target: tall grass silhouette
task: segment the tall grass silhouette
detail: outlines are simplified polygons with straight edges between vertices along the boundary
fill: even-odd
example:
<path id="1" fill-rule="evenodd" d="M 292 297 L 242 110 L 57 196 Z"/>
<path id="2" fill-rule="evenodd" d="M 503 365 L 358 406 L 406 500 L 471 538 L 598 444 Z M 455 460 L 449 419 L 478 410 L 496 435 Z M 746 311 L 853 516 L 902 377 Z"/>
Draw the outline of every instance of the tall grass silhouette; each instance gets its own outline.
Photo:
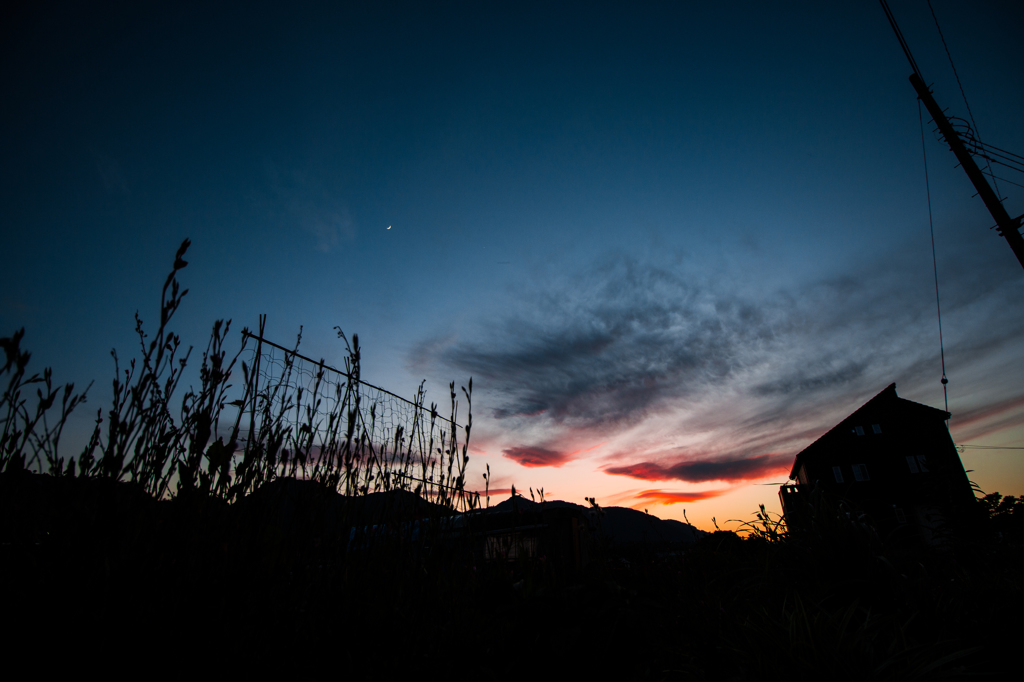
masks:
<path id="1" fill-rule="evenodd" d="M 465 608 L 464 589 L 473 569 L 470 525 L 481 498 L 465 486 L 471 420 L 472 380 L 462 391 L 466 408 L 462 427 L 455 383 L 449 384 L 450 414 L 427 402 L 423 383 L 412 401 L 402 401 L 402 423 L 384 419 L 383 391 L 361 380 L 359 337 L 337 332 L 345 353 L 343 370 L 299 355 L 300 332 L 294 346 L 276 355 L 274 371 L 268 371 L 264 327 L 233 336 L 231 321 L 217 320 L 199 362 L 196 385 L 186 386 L 186 371 L 194 353 L 173 330 L 174 318 L 188 292 L 179 281 L 190 241 L 183 241 L 162 287 L 158 321 L 151 330 L 136 313 L 137 356 L 125 362 L 115 350 L 111 402 L 96 410 L 93 430 L 69 456 L 62 436 L 73 412 L 87 404 L 87 391 L 54 384 L 50 369 L 33 375 L 22 329 L 0 341 L 5 359 L 0 375 L 6 386 L 0 404 L 0 578 L 11 587 L 4 620 L 17 626 L 21 643 L 51 642 L 56 624 L 75 635 L 61 646 L 86 648 L 90 636 L 157 655 L 173 646 L 180 661 L 198 649 L 171 644 L 201 622 L 218 623 L 237 635 L 236 650 L 259 657 L 270 644 L 294 647 L 344 635 L 363 647 L 370 643 L 361 624 L 417 603 L 437 620 L 454 621 Z"/>
<path id="2" fill-rule="evenodd" d="M 336 327 L 345 349 L 344 371 L 313 362 L 314 381 L 308 388 L 292 381 L 299 362 L 313 363 L 297 353 L 302 331 L 277 374 L 262 372 L 263 320 L 258 335 L 243 329 L 238 350 L 228 355 L 231 321 L 217 320 L 201 360 L 198 388 L 179 386 L 192 353 L 171 330 L 171 323 L 188 291 L 177 281 L 190 241 L 182 242 L 162 289 L 159 322 L 151 336 L 137 312 L 134 325 L 142 352 L 123 366 L 116 350 L 111 352 L 115 365 L 111 406 L 97 411 L 94 430 L 81 452 L 66 459 L 59 453 L 60 438 L 71 412 L 86 402 L 86 392 L 76 393 L 72 384 L 55 389 L 49 368 L 41 375 L 27 374 L 30 354 L 21 348 L 24 329 L 0 341 L 6 357 L 0 376 L 7 376 L 7 387 L 1 398 L 0 472 L 25 470 L 54 476 L 100 478 L 132 482 L 157 499 L 196 495 L 235 503 L 278 477 L 309 479 L 348 496 L 408 489 L 451 511 L 476 508 L 480 496 L 466 491 L 465 478 L 472 422 L 471 408 L 472 380 L 462 391 L 467 403 L 467 419 L 460 444 L 455 383 L 450 384 L 451 413 L 447 419 L 441 416 L 436 403 L 427 407 L 422 383 L 410 407 L 411 418 L 388 434 L 377 422 L 378 403 L 366 404 L 361 380 L 359 336 L 348 337 Z M 249 355 L 252 366 L 243 359 L 253 343 L 259 347 Z"/>

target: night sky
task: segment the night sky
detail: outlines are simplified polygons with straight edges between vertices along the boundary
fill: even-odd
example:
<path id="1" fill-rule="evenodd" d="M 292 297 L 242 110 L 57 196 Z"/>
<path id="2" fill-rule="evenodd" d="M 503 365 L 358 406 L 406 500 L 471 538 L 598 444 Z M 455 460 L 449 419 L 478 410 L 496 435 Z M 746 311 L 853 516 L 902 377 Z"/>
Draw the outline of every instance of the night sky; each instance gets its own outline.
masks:
<path id="1" fill-rule="evenodd" d="M 750 516 L 760 501 L 778 510 L 777 489 L 799 451 L 893 381 L 901 397 L 942 408 L 943 400 L 921 131 L 909 67 L 879 4 L 867 1 L 822 3 L 303 3 L 301 8 L 265 3 L 27 3 L 0 21 L 0 216 L 4 254 L 0 274 L 0 336 L 24 327 L 35 370 L 52 365 L 56 381 L 94 384 L 68 438 L 83 435 L 110 393 L 112 347 L 124 358 L 136 350 L 133 314 L 155 328 L 160 288 L 183 238 L 193 241 L 181 279 L 190 290 L 174 328 L 201 352 L 215 319 L 232 318 L 235 331 L 268 314 L 267 336 L 289 346 L 302 325 L 304 353 L 340 367 L 345 352 L 333 326 L 361 337 L 364 379 L 411 398 L 423 378 L 430 398 L 444 403 L 450 381 L 474 383 L 471 485 L 489 463 L 495 489 L 541 487 L 553 498 L 647 508 L 662 518 L 688 518 L 699 527 Z M 1024 447 L 1024 274 L 951 152 L 925 125 L 953 438 L 958 445 Z M 1024 155 L 1023 4 L 932 2 L 983 140 Z M 964 119 L 967 111 L 928 4 L 894 2 L 893 11 L 939 104 Z M 962 461 L 985 492 L 1024 493 L 1024 450 L 967 448 Z M 998 188 L 1012 217 L 1024 213 L 1024 189 L 1003 181 Z M 1024 185 L 1024 175 L 1000 170 L 1006 180 Z"/>

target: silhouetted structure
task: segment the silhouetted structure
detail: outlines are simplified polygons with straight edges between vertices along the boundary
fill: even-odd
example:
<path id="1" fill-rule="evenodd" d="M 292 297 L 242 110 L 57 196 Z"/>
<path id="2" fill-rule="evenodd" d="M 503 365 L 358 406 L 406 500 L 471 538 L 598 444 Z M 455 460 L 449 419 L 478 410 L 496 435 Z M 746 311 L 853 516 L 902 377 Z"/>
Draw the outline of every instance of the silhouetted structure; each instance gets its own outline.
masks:
<path id="1" fill-rule="evenodd" d="M 787 525 L 798 530 L 813 522 L 815 498 L 823 495 L 862 514 L 883 538 L 899 535 L 933 544 L 941 539 L 937 533 L 951 521 L 967 518 L 976 507 L 973 491 L 945 422 L 951 416 L 947 412 L 898 397 L 893 383 L 797 455 L 789 478 L 797 482 L 780 487 L 780 497 Z"/>
<path id="2" fill-rule="evenodd" d="M 552 575 L 568 576 L 577 573 L 605 549 L 620 559 L 642 555 L 648 560 L 677 555 L 708 534 L 688 524 L 670 519 L 660 519 L 643 511 L 618 507 L 588 507 L 560 500 L 539 503 L 514 495 L 494 507 L 470 513 L 476 554 L 481 561 L 535 564 Z"/>
<path id="3" fill-rule="evenodd" d="M 546 570 L 565 576 L 577 573 L 588 563 L 591 528 L 591 524 L 583 507 L 564 503 L 540 504 L 514 496 L 493 508 L 473 514 L 473 530 L 475 551 L 479 559 L 485 561 L 543 563 Z"/>

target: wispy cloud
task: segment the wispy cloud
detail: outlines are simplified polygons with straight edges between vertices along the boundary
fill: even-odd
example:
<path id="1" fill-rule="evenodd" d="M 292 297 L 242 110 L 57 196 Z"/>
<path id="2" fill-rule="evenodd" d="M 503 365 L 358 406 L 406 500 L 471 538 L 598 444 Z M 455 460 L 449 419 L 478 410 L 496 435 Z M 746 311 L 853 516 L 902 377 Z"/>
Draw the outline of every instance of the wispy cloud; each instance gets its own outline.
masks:
<path id="1" fill-rule="evenodd" d="M 638 479 L 693 482 L 753 480 L 787 471 L 794 454 L 894 380 L 903 396 L 933 402 L 942 397 L 938 387 L 938 345 L 931 271 L 910 271 L 898 252 L 825 279 L 790 288 L 741 290 L 673 268 L 616 256 L 584 270 L 537 284 L 537 289 L 475 329 L 422 344 L 412 352 L 417 362 L 474 376 L 484 401 L 492 407 L 491 436 L 505 456 L 527 467 L 557 467 L 582 456 L 575 453 L 599 441 L 610 445 L 586 456 L 595 458 L 595 470 Z M 965 426 L 977 415 L 1010 415 L 1023 394 L 1009 381 L 998 391 L 990 385 L 1007 359 L 1024 353 L 1024 313 L 1007 304 L 1024 296 L 1024 280 L 1008 267 L 989 267 L 984 278 L 970 264 L 977 255 L 966 244 L 942 280 L 951 300 L 944 309 L 947 370 L 962 396 L 985 395 L 981 403 L 953 400 L 950 409 L 963 409 Z"/>
<path id="2" fill-rule="evenodd" d="M 1005 415 L 1006 412 L 1017 411 L 1024 406 L 1024 395 L 1019 395 L 1007 399 L 973 409 L 962 411 L 957 415 L 957 424 L 962 427 L 975 425 L 979 422 L 985 421 L 994 417 Z"/>
<path id="3" fill-rule="evenodd" d="M 637 423 L 675 398 L 698 394 L 703 386 L 721 382 L 751 360 L 745 346 L 761 346 L 772 335 L 762 307 L 745 301 L 721 299 L 665 270 L 641 267 L 633 261 L 617 259 L 586 274 L 579 290 L 558 296 L 540 296 L 530 314 L 498 321 L 501 332 L 496 339 L 451 344 L 434 350 L 442 362 L 491 384 L 505 397 L 492 414 L 497 419 L 542 417 L 555 423 L 595 430 L 612 430 Z"/>
<path id="4" fill-rule="evenodd" d="M 271 194 L 276 202 L 275 208 L 283 224 L 296 226 L 313 238 L 316 250 L 328 254 L 344 242 L 355 238 L 356 230 L 348 208 L 335 193 L 330 192 L 318 182 L 295 170 L 284 170 L 268 162 L 264 166 L 266 180 Z"/>
<path id="5" fill-rule="evenodd" d="M 1024 423 L 1024 395 L 1018 395 L 992 403 L 983 404 L 975 408 L 958 412 L 955 420 L 950 420 L 962 442 L 969 441 Z"/>
<path id="6" fill-rule="evenodd" d="M 860 361 L 845 361 L 838 366 L 816 367 L 806 367 L 798 368 L 791 374 L 753 386 L 751 390 L 753 394 L 760 396 L 767 396 L 802 394 L 825 390 L 834 386 L 847 385 L 862 376 L 867 368 L 867 363 Z"/>
<path id="7" fill-rule="evenodd" d="M 343 241 L 354 236 L 353 222 L 347 209 L 326 210 L 310 205 L 297 207 L 293 210 L 300 214 L 303 227 L 314 237 L 317 250 L 327 254 L 332 251 Z"/>

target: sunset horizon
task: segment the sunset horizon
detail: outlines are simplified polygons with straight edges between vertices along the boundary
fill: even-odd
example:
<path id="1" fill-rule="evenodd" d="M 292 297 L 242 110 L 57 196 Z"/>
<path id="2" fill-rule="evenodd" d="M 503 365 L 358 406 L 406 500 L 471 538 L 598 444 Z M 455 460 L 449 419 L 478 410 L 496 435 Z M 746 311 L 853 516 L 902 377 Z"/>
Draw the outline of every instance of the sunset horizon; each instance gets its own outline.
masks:
<path id="1" fill-rule="evenodd" d="M 796 454 L 892 382 L 907 399 L 944 410 L 943 361 L 948 381 L 949 430 L 972 480 L 983 492 L 1024 493 L 1024 325 L 1022 273 L 970 182 L 918 103 L 906 58 L 881 8 L 871 3 L 773 7 L 566 5 L 336 6 L 217 8 L 183 5 L 24 8 L 12 18 L 5 43 L 2 210 L 7 262 L 0 276 L 2 335 L 22 329 L 34 372 L 52 366 L 55 381 L 92 389 L 68 422 L 62 446 L 68 456 L 88 442 L 98 408 L 109 404 L 114 348 L 123 368 L 139 347 L 132 319 L 137 310 L 147 333 L 158 325 L 160 290 L 176 246 L 192 239 L 181 285 L 189 290 L 172 327 L 194 351 L 179 391 L 198 381 L 196 366 L 215 319 L 232 319 L 228 347 L 267 314 L 266 338 L 289 348 L 302 329 L 301 353 L 343 369 L 346 353 L 334 327 L 361 338 L 363 379 L 411 400 L 424 379 L 428 400 L 447 406 L 450 381 L 466 414 L 460 387 L 474 381 L 467 489 L 482 490 L 488 465 L 492 490 L 543 490 L 551 499 L 635 508 L 711 530 L 766 510 L 781 513 L 778 494 Z M 1024 149 L 1018 117 L 1024 85 L 1011 45 L 1022 11 L 1001 3 L 981 3 L 968 12 L 939 3 L 897 6 L 896 18 L 937 100 L 1000 150 Z M 1013 216 L 1024 203 L 1018 176 L 998 166 L 993 180 Z M 939 341 L 935 279 L 941 296 L 943 347 Z"/>

